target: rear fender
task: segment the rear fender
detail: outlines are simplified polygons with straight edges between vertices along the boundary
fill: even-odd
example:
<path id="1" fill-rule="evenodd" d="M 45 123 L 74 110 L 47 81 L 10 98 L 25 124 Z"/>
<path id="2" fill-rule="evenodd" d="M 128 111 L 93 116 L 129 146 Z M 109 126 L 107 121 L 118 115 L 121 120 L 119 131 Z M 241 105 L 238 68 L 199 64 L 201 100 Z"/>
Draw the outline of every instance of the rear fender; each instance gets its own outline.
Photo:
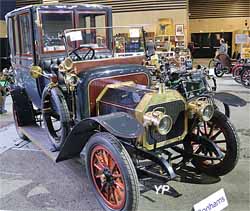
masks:
<path id="1" fill-rule="evenodd" d="M 62 147 L 56 160 L 57 162 L 69 159 L 74 157 L 80 154 L 85 145 L 89 139 L 94 133 L 98 132 L 97 130 L 101 127 L 110 133 L 119 138 L 129 139 L 133 139 L 139 137 L 143 132 L 143 126 L 133 117 L 126 113 L 122 112 L 119 112 L 106 115 L 88 118 L 83 120 L 76 125 L 75 126 L 67 137 Z"/>
<path id="2" fill-rule="evenodd" d="M 25 89 L 18 86 L 14 86 L 16 87 L 12 87 L 12 89 L 10 92 L 12 98 L 14 111 L 16 112 L 16 114 L 18 126 L 21 126 L 34 125 L 36 121 L 35 120 L 34 110 L 31 102 L 29 98 Z"/>

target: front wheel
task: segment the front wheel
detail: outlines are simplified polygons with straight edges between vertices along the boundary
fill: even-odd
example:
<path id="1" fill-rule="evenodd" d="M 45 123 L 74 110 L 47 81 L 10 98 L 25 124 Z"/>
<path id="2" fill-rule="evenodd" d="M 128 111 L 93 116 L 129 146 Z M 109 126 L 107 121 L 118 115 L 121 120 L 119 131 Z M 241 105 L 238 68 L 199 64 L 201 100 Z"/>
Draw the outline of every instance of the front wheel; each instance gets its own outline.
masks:
<path id="1" fill-rule="evenodd" d="M 233 170 L 236 165 L 238 161 L 240 148 L 239 145 L 239 139 L 235 129 L 227 117 L 222 113 L 216 110 L 211 120 L 207 122 L 199 122 L 193 129 L 192 135 L 188 137 L 193 137 L 198 136 L 202 139 L 208 139 L 216 144 L 222 153 L 224 157 L 220 160 L 203 160 L 193 159 L 192 164 L 199 170 L 209 175 L 216 176 L 221 176 L 226 174 Z M 193 151 L 191 152 L 202 156 L 208 156 L 215 159 L 216 155 L 210 151 L 201 144 L 199 144 L 187 138 L 186 147 L 188 144 L 188 149 Z"/>
<path id="2" fill-rule="evenodd" d="M 122 145 L 117 138 L 110 134 L 105 132 L 102 132 L 95 134 L 91 137 L 86 145 L 86 155 L 85 159 L 86 167 L 87 174 L 96 196 L 100 204 L 104 210 L 109 211 L 136 211 L 138 206 L 139 196 L 139 185 L 137 176 L 135 168 L 131 159 L 127 151 Z"/>

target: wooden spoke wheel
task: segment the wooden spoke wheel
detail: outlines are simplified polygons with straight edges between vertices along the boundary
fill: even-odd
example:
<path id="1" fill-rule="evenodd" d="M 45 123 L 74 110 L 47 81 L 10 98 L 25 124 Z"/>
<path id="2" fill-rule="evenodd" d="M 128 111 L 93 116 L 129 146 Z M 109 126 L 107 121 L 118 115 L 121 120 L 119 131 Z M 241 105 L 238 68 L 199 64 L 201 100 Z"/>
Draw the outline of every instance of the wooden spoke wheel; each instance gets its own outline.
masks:
<path id="1" fill-rule="evenodd" d="M 43 93 L 42 102 L 42 113 L 44 125 L 46 130 L 47 130 L 49 138 L 52 143 L 55 147 L 56 149 L 60 149 L 60 148 L 64 142 L 70 130 L 70 116 L 67 104 L 65 99 L 62 93 L 59 88 L 55 87 L 51 89 L 45 89 Z"/>
<path id="2" fill-rule="evenodd" d="M 125 211 L 130 210 L 134 211 L 137 209 L 139 197 L 139 189 L 138 180 L 135 168 L 129 155 L 126 150 L 121 144 L 117 138 L 110 134 L 105 132 L 101 132 L 92 136 L 89 140 L 86 145 L 86 152 L 87 152 L 85 160 L 88 177 L 91 182 L 94 192 L 100 204 L 104 209 L 109 211 L 113 210 L 118 211 Z"/>
<path id="3" fill-rule="evenodd" d="M 104 200 L 111 208 L 116 209 L 121 209 L 124 205 L 126 196 L 125 195 L 125 185 L 124 180 L 117 162 L 113 157 L 112 153 L 109 150 L 102 146 L 95 146 L 92 152 L 91 159 L 91 170 L 92 178 L 99 193 Z"/>
<path id="4" fill-rule="evenodd" d="M 194 141 L 192 141 L 192 137 L 199 137 L 201 141 L 205 139 L 209 139 L 211 141 L 215 143 L 222 153 L 223 158 L 219 160 L 214 160 L 210 159 L 206 160 L 193 159 L 192 162 L 195 167 L 201 171 L 207 174 L 214 176 L 220 176 L 228 173 L 234 168 L 237 163 L 239 156 L 239 140 L 237 135 L 235 129 L 226 116 L 222 113 L 216 110 L 213 117 L 210 121 L 206 122 L 200 122 L 194 127 L 191 135 L 187 136 L 186 144 L 185 145 L 188 150 L 192 150 L 192 153 L 199 155 L 206 156 L 210 158 L 217 158 L 214 152 L 213 152 L 203 145 Z"/>

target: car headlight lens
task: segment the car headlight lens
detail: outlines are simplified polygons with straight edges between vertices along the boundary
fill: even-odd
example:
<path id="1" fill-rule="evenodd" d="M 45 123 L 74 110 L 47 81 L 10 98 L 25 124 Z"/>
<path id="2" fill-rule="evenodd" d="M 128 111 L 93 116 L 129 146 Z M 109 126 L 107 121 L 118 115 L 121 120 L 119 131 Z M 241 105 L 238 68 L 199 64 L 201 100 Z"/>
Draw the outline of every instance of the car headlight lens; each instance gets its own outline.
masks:
<path id="1" fill-rule="evenodd" d="M 159 121 L 157 128 L 158 131 L 161 135 L 165 135 L 171 130 L 172 126 L 172 120 L 170 116 L 166 115 L 164 115 Z"/>
<path id="2" fill-rule="evenodd" d="M 159 111 L 154 111 L 152 112 L 147 112 L 144 116 L 144 125 L 145 127 L 149 126 L 153 126 L 160 135 L 165 135 L 169 133 L 169 132 L 172 128 L 173 122 L 172 124 L 172 119 L 169 115 L 165 115 L 163 112 Z"/>
<path id="3" fill-rule="evenodd" d="M 202 121 L 209 121 L 213 116 L 214 112 L 214 108 L 213 104 L 211 104 L 208 100 L 200 99 L 193 101 L 188 103 L 189 117 L 189 118 L 193 118 L 193 115 L 195 115 Z"/>
<path id="4" fill-rule="evenodd" d="M 202 113 L 202 119 L 205 121 L 209 121 L 212 117 L 214 113 L 214 107 L 213 106 L 209 104 L 210 105 L 207 105 L 203 108 Z"/>

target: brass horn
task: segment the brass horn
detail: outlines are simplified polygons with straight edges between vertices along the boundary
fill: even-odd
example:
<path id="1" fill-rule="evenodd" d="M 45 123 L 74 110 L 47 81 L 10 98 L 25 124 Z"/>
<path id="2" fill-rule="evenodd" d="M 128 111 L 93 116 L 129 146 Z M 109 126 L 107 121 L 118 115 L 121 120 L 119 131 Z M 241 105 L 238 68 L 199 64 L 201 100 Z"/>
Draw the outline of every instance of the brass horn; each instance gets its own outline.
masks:
<path id="1" fill-rule="evenodd" d="M 32 66 L 30 69 L 30 73 L 31 77 L 34 77 L 32 78 L 36 79 L 40 77 L 43 76 L 43 72 L 41 67 L 39 66 Z"/>

